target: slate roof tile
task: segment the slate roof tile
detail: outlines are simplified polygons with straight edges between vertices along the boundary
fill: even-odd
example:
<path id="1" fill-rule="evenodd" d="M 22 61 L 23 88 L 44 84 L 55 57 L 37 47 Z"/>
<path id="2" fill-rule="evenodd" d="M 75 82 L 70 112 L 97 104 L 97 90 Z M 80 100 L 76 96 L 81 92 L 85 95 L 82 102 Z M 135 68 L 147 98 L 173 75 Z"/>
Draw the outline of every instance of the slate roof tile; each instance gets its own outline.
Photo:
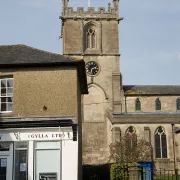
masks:
<path id="1" fill-rule="evenodd" d="M 125 95 L 129 96 L 138 95 L 180 95 L 180 85 L 124 85 L 123 88 Z"/>
<path id="2" fill-rule="evenodd" d="M 68 63 L 68 62 L 72 63 L 77 61 L 73 58 L 66 56 L 54 53 L 48 52 L 34 48 L 24 45 L 19 44 L 17 45 L 4 45 L 0 46 L 0 64 L 32 64 L 30 63 L 37 64 L 50 63 L 63 62 L 61 63 L 65 62 Z"/>

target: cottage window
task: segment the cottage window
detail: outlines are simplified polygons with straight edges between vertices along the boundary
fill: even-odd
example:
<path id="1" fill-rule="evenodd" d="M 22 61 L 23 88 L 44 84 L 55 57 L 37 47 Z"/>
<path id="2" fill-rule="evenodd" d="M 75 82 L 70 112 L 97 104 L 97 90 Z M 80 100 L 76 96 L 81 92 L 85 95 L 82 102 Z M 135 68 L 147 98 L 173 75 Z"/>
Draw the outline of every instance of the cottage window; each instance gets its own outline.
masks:
<path id="1" fill-rule="evenodd" d="M 141 103 L 138 97 L 135 102 L 135 107 L 136 111 L 140 111 L 141 109 Z"/>
<path id="2" fill-rule="evenodd" d="M 14 151 L 15 157 L 15 180 L 27 180 L 28 178 L 28 142 L 24 141 L 20 142 L 16 142 L 15 145 L 15 153 Z"/>
<path id="3" fill-rule="evenodd" d="M 180 110 L 180 99 L 179 97 L 176 101 L 176 109 L 179 110 Z"/>
<path id="4" fill-rule="evenodd" d="M 0 112 L 12 112 L 13 98 L 13 78 L 1 78 L 0 81 L 1 87 L 0 102 Z"/>
<path id="5" fill-rule="evenodd" d="M 160 127 L 157 128 L 155 132 L 155 152 L 156 158 L 167 158 L 167 143 L 166 136 L 164 128 L 160 126 Z"/>
<path id="6" fill-rule="evenodd" d="M 95 29 L 91 28 L 90 27 L 87 31 L 86 37 L 87 43 L 86 41 L 87 45 L 87 48 L 91 49 L 96 48 L 96 34 Z"/>
<path id="7" fill-rule="evenodd" d="M 156 108 L 156 110 L 161 110 L 161 102 L 158 97 L 155 102 Z"/>

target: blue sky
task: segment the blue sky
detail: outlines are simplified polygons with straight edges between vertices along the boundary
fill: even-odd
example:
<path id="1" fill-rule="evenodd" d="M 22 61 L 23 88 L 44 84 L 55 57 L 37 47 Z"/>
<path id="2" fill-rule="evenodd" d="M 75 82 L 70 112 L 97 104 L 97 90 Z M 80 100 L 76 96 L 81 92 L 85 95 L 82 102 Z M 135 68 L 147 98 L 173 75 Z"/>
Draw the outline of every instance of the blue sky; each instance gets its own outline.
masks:
<path id="1" fill-rule="evenodd" d="M 120 60 L 120 68 L 123 75 L 123 84 L 176 84 L 180 84 L 179 77 L 180 73 L 179 69 L 180 65 L 180 22 L 180 0 L 169 0 L 120 0 L 120 15 L 124 17 L 119 26 L 120 48 L 121 57 Z M 57 39 L 61 30 L 59 17 L 61 14 L 61 0 L 0 0 L 0 44 L 24 44 L 51 52 L 62 53 L 62 40 Z M 87 9 L 88 0 L 70 0 L 69 4 L 75 8 L 79 6 L 81 7 L 85 6 Z M 107 8 L 108 0 L 91 0 L 91 6 Z"/>

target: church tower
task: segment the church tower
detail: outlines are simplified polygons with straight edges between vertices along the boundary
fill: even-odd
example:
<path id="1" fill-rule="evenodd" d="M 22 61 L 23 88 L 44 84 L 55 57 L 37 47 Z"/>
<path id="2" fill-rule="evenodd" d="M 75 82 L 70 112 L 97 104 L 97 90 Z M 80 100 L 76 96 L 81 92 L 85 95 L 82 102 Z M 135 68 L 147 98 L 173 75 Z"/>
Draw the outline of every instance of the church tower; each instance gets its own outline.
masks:
<path id="1" fill-rule="evenodd" d="M 121 91 L 122 91 L 119 58 L 120 58 L 119 49 L 119 42 L 118 27 L 119 21 L 123 19 L 119 17 L 119 0 L 113 0 L 113 7 L 111 7 L 111 3 L 108 4 L 108 9 L 106 12 L 104 8 L 99 8 L 97 12 L 93 7 L 89 7 L 87 11 L 80 7 L 76 10 L 74 10 L 68 6 L 68 0 L 63 0 L 63 9 L 61 18 L 62 22 L 62 32 L 61 36 L 63 39 L 63 54 L 69 56 L 80 57 L 84 59 L 86 63 L 87 74 L 89 94 L 83 97 L 83 112 L 84 116 L 83 123 L 83 159 L 84 163 L 89 164 L 93 163 L 94 164 L 106 163 L 108 159 L 109 144 L 111 143 L 109 139 L 109 122 L 106 117 L 107 111 L 118 112 L 122 112 Z"/>

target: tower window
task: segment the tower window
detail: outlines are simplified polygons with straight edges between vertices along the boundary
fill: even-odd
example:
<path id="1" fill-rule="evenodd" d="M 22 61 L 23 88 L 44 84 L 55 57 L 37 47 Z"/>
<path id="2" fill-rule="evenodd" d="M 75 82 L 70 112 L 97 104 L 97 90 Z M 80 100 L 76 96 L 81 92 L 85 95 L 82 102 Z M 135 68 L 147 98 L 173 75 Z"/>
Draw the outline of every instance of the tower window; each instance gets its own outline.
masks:
<path id="1" fill-rule="evenodd" d="M 180 99 L 179 97 L 176 101 L 176 109 L 179 110 L 180 110 Z"/>
<path id="2" fill-rule="evenodd" d="M 140 111 L 141 109 L 141 103 L 138 97 L 135 102 L 135 107 L 136 111 Z"/>
<path id="3" fill-rule="evenodd" d="M 156 110 L 161 110 L 161 102 L 158 97 L 155 102 Z"/>
<path id="4" fill-rule="evenodd" d="M 91 49 L 96 48 L 96 34 L 95 29 L 91 28 L 90 27 L 87 31 L 86 38 L 87 48 Z"/>
<path id="5" fill-rule="evenodd" d="M 155 134 L 155 152 L 156 158 L 167 158 L 167 144 L 166 135 L 163 127 L 160 126 L 156 129 Z"/>

